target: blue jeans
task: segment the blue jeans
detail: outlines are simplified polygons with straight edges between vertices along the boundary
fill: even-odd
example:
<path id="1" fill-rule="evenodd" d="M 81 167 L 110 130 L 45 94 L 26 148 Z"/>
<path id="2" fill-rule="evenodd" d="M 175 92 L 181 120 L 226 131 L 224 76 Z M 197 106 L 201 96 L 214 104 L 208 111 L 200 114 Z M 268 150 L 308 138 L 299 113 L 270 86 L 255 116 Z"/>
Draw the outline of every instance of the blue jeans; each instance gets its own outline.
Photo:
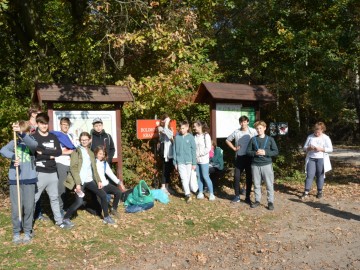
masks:
<path id="1" fill-rule="evenodd" d="M 209 176 L 209 165 L 208 163 L 206 164 L 197 164 L 196 169 L 198 183 L 199 189 L 199 193 L 203 193 L 204 183 L 205 182 L 209 190 L 210 194 L 213 194 L 213 185 L 211 180 Z"/>
<path id="2" fill-rule="evenodd" d="M 324 160 L 323 158 L 317 159 L 310 158 L 308 161 L 307 166 L 307 171 L 305 185 L 305 191 L 310 191 L 311 189 L 314 177 L 316 177 L 316 181 L 317 187 L 318 192 L 321 192 L 323 188 L 324 184 L 324 180 L 325 176 L 324 171 Z"/>

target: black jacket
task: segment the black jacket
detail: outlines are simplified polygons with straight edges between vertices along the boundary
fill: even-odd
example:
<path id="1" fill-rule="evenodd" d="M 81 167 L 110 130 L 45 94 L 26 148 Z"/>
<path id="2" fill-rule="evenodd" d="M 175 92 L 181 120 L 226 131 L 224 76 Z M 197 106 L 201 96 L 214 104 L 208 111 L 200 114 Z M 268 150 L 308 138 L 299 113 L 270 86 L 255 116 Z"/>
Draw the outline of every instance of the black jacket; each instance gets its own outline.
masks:
<path id="1" fill-rule="evenodd" d="M 108 156 L 108 159 L 107 160 L 110 165 L 111 163 L 115 153 L 115 146 L 112 138 L 110 134 L 106 133 L 103 129 L 100 133 L 95 131 L 96 130 L 92 130 L 91 132 L 92 136 L 91 149 L 93 152 L 94 150 L 97 146 L 102 145 L 106 147 L 106 151 Z"/>

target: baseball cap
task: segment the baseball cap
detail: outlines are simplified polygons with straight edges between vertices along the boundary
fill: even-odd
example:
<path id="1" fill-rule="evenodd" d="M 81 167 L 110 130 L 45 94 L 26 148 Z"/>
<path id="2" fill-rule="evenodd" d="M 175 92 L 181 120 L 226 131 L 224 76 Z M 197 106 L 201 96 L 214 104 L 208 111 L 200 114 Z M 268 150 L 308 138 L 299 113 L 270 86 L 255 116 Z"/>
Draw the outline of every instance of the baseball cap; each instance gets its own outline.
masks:
<path id="1" fill-rule="evenodd" d="M 95 117 L 92 123 L 93 125 L 97 123 L 103 123 L 102 119 L 98 117 L 96 119 Z"/>

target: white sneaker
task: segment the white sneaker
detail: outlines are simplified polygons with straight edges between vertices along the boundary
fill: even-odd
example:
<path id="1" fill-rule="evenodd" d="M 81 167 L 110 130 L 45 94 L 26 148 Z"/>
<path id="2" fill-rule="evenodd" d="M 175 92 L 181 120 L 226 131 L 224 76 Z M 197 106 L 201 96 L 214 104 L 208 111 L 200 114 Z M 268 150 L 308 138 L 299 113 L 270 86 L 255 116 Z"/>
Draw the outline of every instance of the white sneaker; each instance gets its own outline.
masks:
<path id="1" fill-rule="evenodd" d="M 197 195 L 197 199 L 204 199 L 204 195 L 203 192 L 199 192 Z"/>
<path id="2" fill-rule="evenodd" d="M 161 188 L 162 191 L 168 195 L 170 195 L 170 193 L 167 188 Z"/>
<path id="3" fill-rule="evenodd" d="M 214 201 L 216 197 L 215 198 L 214 194 L 210 194 L 209 199 L 210 201 Z"/>

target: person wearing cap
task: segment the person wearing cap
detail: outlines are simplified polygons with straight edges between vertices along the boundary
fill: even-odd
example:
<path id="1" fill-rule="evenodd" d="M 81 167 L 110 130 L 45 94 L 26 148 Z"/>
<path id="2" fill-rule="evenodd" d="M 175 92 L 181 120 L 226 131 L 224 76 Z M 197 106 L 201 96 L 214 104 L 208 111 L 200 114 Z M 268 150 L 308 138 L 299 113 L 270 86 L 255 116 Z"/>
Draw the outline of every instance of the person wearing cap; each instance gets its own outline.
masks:
<path id="1" fill-rule="evenodd" d="M 94 151 L 96 147 L 100 146 L 104 146 L 106 149 L 107 154 L 108 152 L 108 157 L 107 162 L 111 165 L 113 157 L 114 157 L 115 150 L 115 146 L 112 138 L 110 134 L 106 133 L 103 127 L 103 123 L 102 119 L 97 117 L 93 120 L 92 125 L 93 123 L 93 129 L 91 130 L 92 138 L 91 146 L 91 150 Z"/>

